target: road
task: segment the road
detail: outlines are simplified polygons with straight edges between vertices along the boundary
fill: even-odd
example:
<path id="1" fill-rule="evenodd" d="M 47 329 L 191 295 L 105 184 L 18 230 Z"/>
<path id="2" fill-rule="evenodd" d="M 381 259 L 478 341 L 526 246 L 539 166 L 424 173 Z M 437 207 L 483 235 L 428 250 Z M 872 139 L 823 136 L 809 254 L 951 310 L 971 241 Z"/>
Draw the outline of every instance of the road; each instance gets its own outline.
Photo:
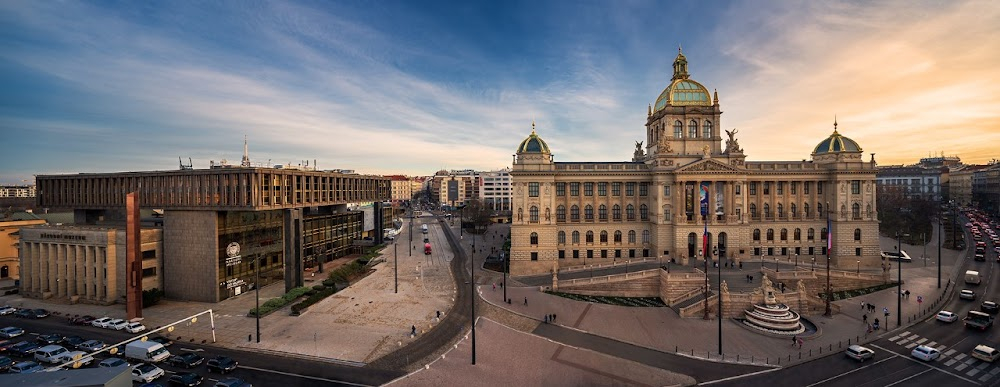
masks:
<path id="1" fill-rule="evenodd" d="M 976 345 L 985 344 L 996 348 L 1000 347 L 1000 330 L 995 327 L 983 332 L 965 328 L 961 321 L 950 323 L 938 321 L 932 316 L 910 327 L 888 333 L 881 338 L 864 345 L 877 353 L 873 360 L 861 364 L 845 356 L 841 352 L 809 362 L 769 372 L 721 381 L 715 384 L 723 386 L 765 385 L 772 386 L 890 386 L 897 385 L 940 386 L 1000 386 L 1000 364 L 988 363 L 968 356 Z M 979 296 L 975 301 L 960 300 L 957 296 L 957 290 L 951 292 L 951 301 L 945 303 L 943 308 L 964 317 L 970 310 L 978 310 L 982 300 L 1000 301 L 1000 269 L 993 252 L 984 263 L 972 260 L 973 248 L 966 251 L 959 273 L 957 289 L 969 288 L 975 290 Z M 940 358 L 930 362 L 921 361 L 910 356 L 911 349 L 918 345 L 927 345 L 938 349 L 943 354 Z M 977 286 L 964 284 L 960 277 L 967 270 L 978 270 L 983 277 L 982 284 Z M 968 240 L 972 240 L 971 235 L 967 235 Z"/>

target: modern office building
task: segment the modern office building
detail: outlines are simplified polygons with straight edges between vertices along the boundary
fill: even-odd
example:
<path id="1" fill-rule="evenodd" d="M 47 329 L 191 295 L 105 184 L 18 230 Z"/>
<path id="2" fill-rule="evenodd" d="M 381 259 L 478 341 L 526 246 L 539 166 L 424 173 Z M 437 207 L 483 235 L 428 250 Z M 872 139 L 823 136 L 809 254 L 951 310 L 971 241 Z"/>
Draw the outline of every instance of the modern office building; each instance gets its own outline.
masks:
<path id="1" fill-rule="evenodd" d="M 830 244 L 831 264 L 839 268 L 877 268 L 881 266 L 875 193 L 876 168 L 874 160 L 864 161 L 861 146 L 839 132 L 835 121 L 832 134 L 804 153 L 811 152 L 811 161 L 748 161 L 736 138 L 737 130 L 725 131 L 729 138 L 722 138 L 721 109 L 718 93 L 710 93 L 707 88 L 689 77 L 687 59 L 679 52 L 673 64 L 673 78 L 647 111 L 645 142 L 637 141 L 631 162 L 556 162 L 551 149 L 533 129 L 531 134 L 518 146 L 511 174 L 513 181 L 513 209 L 511 271 L 513 275 L 550 273 L 555 268 L 642 257 L 659 258 L 686 264 L 722 256 L 741 261 L 788 259 L 822 262 Z M 828 224 L 832 225 L 832 240 L 828 240 Z M 705 238 L 709 247 L 706 252 L 702 246 Z"/>
<path id="2" fill-rule="evenodd" d="M 301 286 L 304 266 L 329 260 L 382 240 L 383 225 L 392 221 L 383 214 L 384 202 L 390 201 L 390 180 L 384 177 L 347 174 L 296 167 L 271 168 L 247 166 L 246 162 L 241 166 L 220 165 L 209 169 L 185 169 L 169 171 L 52 175 L 37 176 L 37 205 L 43 208 L 73 210 L 75 225 L 34 230 L 21 240 L 21 263 L 30 262 L 33 271 L 21 274 L 25 294 L 46 296 L 91 297 L 90 285 L 101 285 L 94 294 L 99 302 L 113 300 L 124 272 L 111 276 L 111 269 L 119 265 L 126 193 L 138 191 L 140 207 L 162 210 L 161 226 L 143 225 L 143 251 L 156 250 L 155 266 L 143 259 L 143 271 L 155 267 L 161 288 L 170 299 L 216 302 L 239 294 L 254 287 L 257 273 L 263 285 L 284 278 L 286 288 Z M 371 207 L 369 219 L 355 204 Z M 106 275 L 92 275 L 95 268 L 107 271 Z M 161 248 L 146 248 L 160 242 Z M 83 270 L 70 270 L 81 265 Z"/>
<path id="3" fill-rule="evenodd" d="M 509 213 L 511 210 L 511 180 L 509 167 L 499 170 L 478 172 L 480 185 L 479 189 L 480 197 L 483 203 L 497 212 Z"/>
<path id="4" fill-rule="evenodd" d="M 944 186 L 941 181 L 948 176 L 948 167 L 942 167 L 929 168 L 919 165 L 893 165 L 889 166 L 878 166 L 877 183 L 880 192 L 890 192 L 897 191 L 902 195 L 908 198 L 920 198 L 933 201 L 939 201 L 943 199 Z"/>
<path id="5" fill-rule="evenodd" d="M 972 183 L 972 201 L 981 209 L 994 216 L 1000 217 L 1000 160 L 993 160 L 985 167 L 973 172 Z"/>
<path id="6" fill-rule="evenodd" d="M 36 189 L 34 185 L 25 185 L 21 186 L 0 186 L 0 198 L 28 198 L 35 197 L 36 193 Z"/>

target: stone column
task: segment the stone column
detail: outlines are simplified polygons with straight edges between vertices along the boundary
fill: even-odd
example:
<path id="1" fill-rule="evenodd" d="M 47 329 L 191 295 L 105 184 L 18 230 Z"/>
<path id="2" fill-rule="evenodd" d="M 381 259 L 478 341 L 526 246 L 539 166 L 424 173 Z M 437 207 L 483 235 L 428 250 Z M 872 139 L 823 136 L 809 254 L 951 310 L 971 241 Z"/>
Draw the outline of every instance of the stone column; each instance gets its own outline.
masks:
<path id="1" fill-rule="evenodd" d="M 95 251 L 96 247 L 92 246 L 85 246 L 84 256 L 82 260 L 83 270 L 83 276 L 82 281 L 84 288 L 83 292 L 81 292 L 87 300 L 94 300 L 95 295 L 94 292 L 94 269 Z"/>
<path id="2" fill-rule="evenodd" d="M 106 247 L 102 246 L 97 248 L 95 259 L 96 274 L 95 278 L 96 292 L 96 299 L 99 303 L 105 301 L 106 293 L 106 285 L 107 267 L 106 260 L 107 252 Z"/>

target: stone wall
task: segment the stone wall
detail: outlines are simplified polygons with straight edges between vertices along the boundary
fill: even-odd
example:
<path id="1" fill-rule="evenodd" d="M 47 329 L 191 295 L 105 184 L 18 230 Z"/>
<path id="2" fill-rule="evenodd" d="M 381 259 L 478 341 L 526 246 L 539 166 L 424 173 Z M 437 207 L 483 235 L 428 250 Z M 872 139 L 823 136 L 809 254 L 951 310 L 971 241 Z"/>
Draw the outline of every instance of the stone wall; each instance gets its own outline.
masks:
<path id="1" fill-rule="evenodd" d="M 567 293 L 598 296 L 643 297 L 660 297 L 660 279 L 658 275 L 659 269 L 652 269 L 638 272 L 581 279 L 559 281 L 554 290 Z"/>
<path id="2" fill-rule="evenodd" d="M 193 211 L 169 210 L 164 218 L 163 237 L 164 254 L 161 275 L 163 279 L 163 289 L 167 298 L 173 299 L 215 303 L 219 301 L 219 273 L 217 213 L 213 211 Z"/>

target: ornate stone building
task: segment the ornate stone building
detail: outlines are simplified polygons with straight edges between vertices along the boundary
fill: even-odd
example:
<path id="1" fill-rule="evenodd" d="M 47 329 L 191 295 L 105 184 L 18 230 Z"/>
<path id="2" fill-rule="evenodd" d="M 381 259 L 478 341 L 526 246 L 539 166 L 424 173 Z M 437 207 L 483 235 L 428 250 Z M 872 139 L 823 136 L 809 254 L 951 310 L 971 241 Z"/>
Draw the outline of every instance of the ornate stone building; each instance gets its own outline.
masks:
<path id="1" fill-rule="evenodd" d="M 566 267 L 634 258 L 656 258 L 689 265 L 704 259 L 703 238 L 707 235 L 710 257 L 753 262 L 778 259 L 821 263 L 828 246 L 828 224 L 832 224 L 831 265 L 845 269 L 881 267 L 875 194 L 876 167 L 874 161 L 862 161 L 862 147 L 839 133 L 835 121 L 833 133 L 813 148 L 810 161 L 747 161 L 733 129 L 722 138 L 721 111 L 717 92 L 712 94 L 701 84 L 689 78 L 687 60 L 680 52 L 673 63 L 674 77 L 647 112 L 645 145 L 638 141 L 632 162 L 555 162 L 548 145 L 537 135 L 533 123 L 532 133 L 519 145 L 511 173 L 514 187 L 511 262 L 511 275 L 547 274 L 555 267 Z"/>

